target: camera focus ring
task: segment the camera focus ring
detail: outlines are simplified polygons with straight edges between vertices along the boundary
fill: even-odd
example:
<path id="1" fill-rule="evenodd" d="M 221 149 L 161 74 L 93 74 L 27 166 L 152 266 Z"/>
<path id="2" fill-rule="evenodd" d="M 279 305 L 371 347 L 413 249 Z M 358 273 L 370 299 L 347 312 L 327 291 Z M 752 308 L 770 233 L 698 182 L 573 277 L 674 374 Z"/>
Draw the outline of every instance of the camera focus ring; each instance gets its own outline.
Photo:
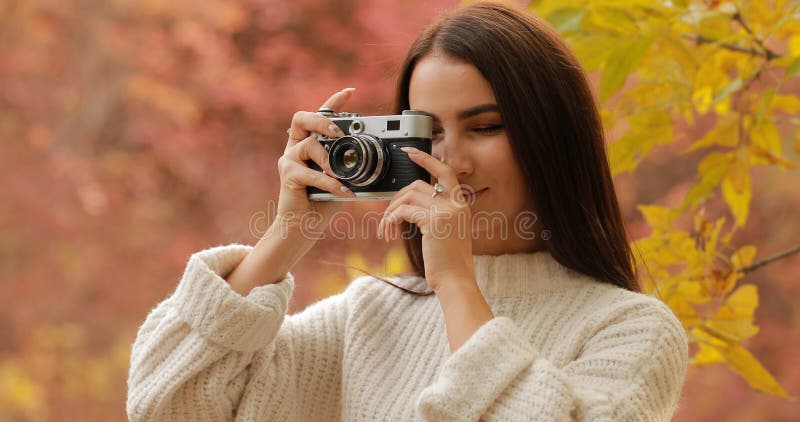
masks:
<path id="1" fill-rule="evenodd" d="M 341 137 L 332 143 L 329 154 L 329 162 L 332 171 L 337 178 L 359 187 L 367 186 L 375 182 L 381 175 L 385 169 L 388 156 L 381 143 L 378 139 L 370 135 L 352 135 Z"/>

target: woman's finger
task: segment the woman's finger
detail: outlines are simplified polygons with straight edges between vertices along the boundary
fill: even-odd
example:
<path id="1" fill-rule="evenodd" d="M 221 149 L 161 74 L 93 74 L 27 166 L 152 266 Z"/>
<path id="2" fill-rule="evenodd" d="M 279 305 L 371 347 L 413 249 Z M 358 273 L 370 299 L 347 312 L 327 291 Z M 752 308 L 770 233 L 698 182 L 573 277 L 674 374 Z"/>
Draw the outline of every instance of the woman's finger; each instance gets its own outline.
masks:
<path id="1" fill-rule="evenodd" d="M 288 160 L 283 157 L 279 161 L 279 166 L 284 184 L 291 189 L 303 189 L 308 186 L 312 186 L 342 197 L 355 197 L 354 193 L 339 181 L 319 171 L 311 169 L 292 160 Z"/>
<path id="2" fill-rule="evenodd" d="M 426 204 L 424 194 L 428 190 L 432 187 L 426 182 L 419 180 L 415 180 L 415 181 L 399 190 L 392 198 L 389 204 L 384 210 L 383 216 L 379 224 L 379 234 L 384 222 L 384 218 L 392 212 L 398 206 L 406 203 L 410 203 L 409 201 L 411 197 L 409 196 L 415 192 L 421 193 L 423 195 L 413 195 L 417 199 L 415 205 L 421 205 Z"/>
<path id="3" fill-rule="evenodd" d="M 408 204 L 428 209 L 433 205 L 431 195 L 418 190 L 412 189 L 404 192 L 395 196 L 384 211 L 384 219 L 400 206 Z"/>
<path id="4" fill-rule="evenodd" d="M 294 114 L 289 130 L 287 130 L 288 138 L 286 149 L 290 148 L 308 136 L 313 132 L 319 133 L 332 138 L 336 138 L 344 135 L 341 129 L 332 122 L 329 118 L 315 112 L 299 111 Z M 319 108 L 322 109 L 327 109 L 338 112 L 350 98 L 355 90 L 355 88 L 346 88 L 334 94 Z"/>
<path id="5" fill-rule="evenodd" d="M 324 108 L 329 109 L 335 112 L 339 112 L 347 101 L 349 100 L 356 88 L 346 88 L 332 95 L 320 108 Z"/>
<path id="6" fill-rule="evenodd" d="M 456 189 L 460 189 L 460 185 L 454 171 L 448 166 L 436 158 L 414 147 L 403 147 L 400 149 L 407 153 L 411 160 L 426 170 L 442 185 L 448 190 Z"/>
<path id="7" fill-rule="evenodd" d="M 329 175 L 333 174 L 329 165 L 329 157 L 328 152 L 317 139 L 312 136 L 309 136 L 288 150 L 285 154 L 287 157 L 292 159 L 305 165 L 305 161 L 312 160 Z"/>
<path id="8" fill-rule="evenodd" d="M 289 133 L 289 140 L 287 144 L 287 148 L 308 137 L 313 132 L 319 133 L 332 138 L 336 138 L 344 135 L 341 129 L 337 126 L 328 118 L 319 114 L 305 111 L 297 111 L 293 117 Z"/>
<path id="9" fill-rule="evenodd" d="M 408 204 L 404 204 L 397 207 L 386 219 L 383 232 L 386 239 L 396 239 L 401 226 L 401 222 L 404 221 L 417 225 L 423 234 L 427 232 L 428 212 L 425 208 Z"/>

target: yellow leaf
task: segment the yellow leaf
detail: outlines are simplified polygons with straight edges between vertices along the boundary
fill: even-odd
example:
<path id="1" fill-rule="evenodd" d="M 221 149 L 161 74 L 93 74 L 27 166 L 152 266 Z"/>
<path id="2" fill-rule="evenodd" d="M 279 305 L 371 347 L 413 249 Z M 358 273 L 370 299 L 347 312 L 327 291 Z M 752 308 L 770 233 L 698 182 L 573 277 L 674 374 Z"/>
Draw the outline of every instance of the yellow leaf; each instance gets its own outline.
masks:
<path id="1" fill-rule="evenodd" d="M 685 329 L 689 329 L 701 323 L 701 321 L 692 305 L 681 297 L 673 296 L 668 299 L 665 302 L 681 322 Z"/>
<path id="2" fill-rule="evenodd" d="M 630 128 L 622 137 L 610 145 L 608 154 L 612 175 L 625 171 L 633 171 L 644 157 L 654 148 L 659 145 L 672 143 L 674 130 L 672 119 L 668 113 L 660 111 L 645 111 L 627 117 Z"/>
<path id="3" fill-rule="evenodd" d="M 781 95 L 779 94 L 774 96 L 770 104 L 770 110 L 780 110 L 788 114 L 796 114 L 800 109 L 800 100 L 797 96 L 791 95 Z"/>
<path id="4" fill-rule="evenodd" d="M 708 289 L 703 283 L 694 281 L 685 281 L 678 285 L 675 290 L 674 295 L 679 297 L 689 303 L 702 304 L 709 302 L 712 298 Z"/>
<path id="5" fill-rule="evenodd" d="M 729 169 L 728 178 L 731 182 L 734 189 L 740 193 L 745 191 L 749 186 L 749 172 L 750 170 L 746 160 L 747 156 L 743 156 L 733 162 Z"/>
<path id="6" fill-rule="evenodd" d="M 791 37 L 789 43 L 789 51 L 792 56 L 800 56 L 800 34 Z"/>
<path id="7" fill-rule="evenodd" d="M 719 332 L 732 340 L 739 341 L 744 340 L 753 336 L 759 332 L 758 327 L 754 325 L 752 319 L 738 318 L 733 318 L 729 315 L 723 313 L 723 315 L 718 315 L 707 322 L 708 326 Z"/>
<path id="8" fill-rule="evenodd" d="M 672 230 L 673 224 L 677 214 L 672 210 L 666 207 L 651 205 L 640 205 L 636 207 L 643 215 L 648 224 L 656 231 L 665 232 Z"/>
<path id="9" fill-rule="evenodd" d="M 741 248 L 734 253 L 731 258 L 731 263 L 734 269 L 739 269 L 751 265 L 753 261 L 757 251 L 755 247 L 748 245 Z"/>
<path id="10" fill-rule="evenodd" d="M 750 284 L 740 286 L 732 295 L 726 299 L 726 306 L 730 307 L 738 315 L 753 315 L 754 311 L 758 304 L 758 295 L 757 286 Z"/>
<path id="11" fill-rule="evenodd" d="M 737 159 L 731 166 L 728 174 L 722 184 L 722 190 L 724 199 L 728 205 L 735 219 L 736 226 L 743 227 L 746 223 L 749 211 L 750 202 L 752 194 L 750 184 L 749 170 L 748 165 Z"/>
<path id="12" fill-rule="evenodd" d="M 601 28 L 626 35 L 632 35 L 638 33 L 639 29 L 626 9 L 627 8 L 608 7 L 600 2 L 591 2 L 590 7 L 592 23 Z"/>
<path id="13" fill-rule="evenodd" d="M 731 341 L 719 337 L 709 330 L 704 326 L 698 326 L 693 329 L 690 332 L 691 337 L 695 339 L 695 341 L 701 344 L 706 344 L 720 350 L 720 351 L 731 346 Z"/>
<path id="14" fill-rule="evenodd" d="M 753 318 L 755 310 L 758 305 L 758 295 L 756 285 L 743 285 L 727 298 L 725 304 L 718 309 L 713 317 L 707 322 L 707 326 L 715 330 L 722 332 L 727 337 L 739 341 L 749 338 L 758 333 L 759 329 L 753 323 Z"/>
<path id="15" fill-rule="evenodd" d="M 720 296 L 728 294 L 734 287 L 739 276 L 739 273 L 729 270 L 724 271 L 715 269 L 711 271 L 710 278 L 710 288 L 712 296 Z"/>
<path id="16" fill-rule="evenodd" d="M 612 95 L 622 88 L 629 74 L 640 60 L 650 46 L 653 40 L 651 37 L 634 37 L 624 41 L 614 50 L 610 54 L 603 69 L 599 85 L 599 92 L 600 102 L 603 103 Z"/>
<path id="17" fill-rule="evenodd" d="M 714 347 L 704 343 L 699 343 L 699 347 L 698 351 L 693 358 L 691 364 L 695 366 L 700 366 L 725 362 L 725 358 Z"/>
<path id="18" fill-rule="evenodd" d="M 628 132 L 616 141 L 609 145 L 608 152 L 611 174 L 615 175 L 622 172 L 631 172 L 636 169 L 640 160 L 640 139 L 632 133 Z"/>
<path id="19" fill-rule="evenodd" d="M 693 364 L 700 365 L 707 363 L 715 363 L 719 358 L 714 352 L 721 355 L 730 368 L 745 379 L 752 388 L 786 398 L 787 394 L 773 377 L 761 364 L 758 360 L 737 342 L 721 338 L 705 327 L 696 327 L 689 333 L 700 345 L 704 353 L 696 364 L 693 359 Z M 714 351 L 705 350 L 709 348 Z"/>
<path id="20" fill-rule="evenodd" d="M 702 148 L 714 145 L 719 145 L 732 147 L 736 145 L 738 141 L 738 118 L 736 114 L 730 113 L 720 115 L 715 126 L 700 139 L 694 142 L 685 152 L 690 152 Z"/>
<path id="21" fill-rule="evenodd" d="M 795 163 L 774 155 L 765 148 L 758 145 L 751 144 L 749 147 L 750 157 L 749 162 L 752 164 L 762 164 L 777 165 L 784 168 L 791 169 L 796 167 Z"/>
<path id="22" fill-rule="evenodd" d="M 789 398 L 786 392 L 774 378 L 752 354 L 740 345 L 735 344 L 722 352 L 730 368 L 740 375 L 747 381 L 751 388 L 762 391 L 784 398 Z"/>
<path id="23" fill-rule="evenodd" d="M 701 180 L 694 186 L 688 192 L 681 209 L 691 206 L 697 205 L 705 201 L 710 195 L 712 191 L 718 187 L 727 174 L 729 168 L 733 161 L 733 155 L 730 153 L 723 153 L 713 152 L 707 156 L 698 166 L 698 175 Z"/>
<path id="24" fill-rule="evenodd" d="M 701 207 L 693 217 L 693 226 L 695 231 L 701 236 L 707 236 L 708 230 L 710 230 L 710 222 L 705 216 L 705 207 Z"/>
<path id="25" fill-rule="evenodd" d="M 709 109 L 711 105 L 713 98 L 713 88 L 710 86 L 704 86 L 695 90 L 692 96 L 692 102 L 694 103 L 695 107 L 700 114 L 705 114 Z"/>
<path id="26" fill-rule="evenodd" d="M 752 145 L 759 147 L 767 152 L 772 156 L 778 159 L 783 159 L 782 154 L 782 148 L 780 138 L 780 134 L 774 123 L 770 120 L 765 119 L 761 123 L 750 130 L 750 134 L 752 141 Z M 769 160 L 756 158 L 750 161 L 754 164 L 770 164 Z M 745 119 L 745 128 L 749 128 L 751 123 L 750 119 Z"/>
<path id="27" fill-rule="evenodd" d="M 716 258 L 717 249 L 717 245 L 719 240 L 719 234 L 724 223 L 726 219 L 720 218 L 716 220 L 706 236 L 704 236 L 705 250 L 705 261 L 707 265 L 712 265 Z"/>

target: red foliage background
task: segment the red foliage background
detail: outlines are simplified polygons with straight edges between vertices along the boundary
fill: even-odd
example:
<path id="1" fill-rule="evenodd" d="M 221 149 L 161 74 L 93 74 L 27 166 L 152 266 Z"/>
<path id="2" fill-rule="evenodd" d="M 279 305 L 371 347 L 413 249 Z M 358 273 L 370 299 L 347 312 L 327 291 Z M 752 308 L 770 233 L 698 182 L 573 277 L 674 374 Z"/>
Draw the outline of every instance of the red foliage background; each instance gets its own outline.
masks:
<path id="1" fill-rule="evenodd" d="M 285 141 L 284 131 L 296 109 L 314 110 L 333 92 L 351 85 L 359 89 L 348 109 L 374 115 L 390 111 L 396 68 L 419 29 L 442 11 L 453 7 L 457 1 L 402 2 L 382 0 L 311 1 L 238 0 L 234 1 L 10 0 L 0 4 L 0 163 L 0 319 L 0 420 L 123 420 L 129 347 L 147 311 L 174 289 L 189 254 L 220 243 L 255 243 L 260 215 L 277 195 L 276 162 Z M 800 316 L 793 305 L 800 289 L 795 281 L 799 260 L 792 257 L 750 275 L 761 287 L 762 303 L 757 318 L 763 329 L 750 346 L 792 395 L 800 391 L 800 368 L 792 362 L 792 349 L 800 343 Z M 726 368 L 691 369 L 678 419 L 789 420 L 799 409 L 792 403 L 756 394 Z M 769 254 L 796 242 L 800 227 L 795 211 L 800 207 L 798 171 L 779 173 L 769 170 L 757 175 L 751 220 L 740 238 Z M 349 275 L 340 267 L 313 264 L 321 260 L 342 262 L 351 254 L 363 255 L 373 268 L 378 268 L 391 245 L 371 239 L 344 242 L 326 238 L 295 269 L 299 281 L 293 311 L 344 286 Z M 635 177 L 617 178 L 619 192 L 633 232 L 641 234 L 642 224 L 634 205 L 676 196 L 695 165 L 664 149 L 646 163 Z M 354 214 L 383 209 L 384 203 L 347 205 Z"/>

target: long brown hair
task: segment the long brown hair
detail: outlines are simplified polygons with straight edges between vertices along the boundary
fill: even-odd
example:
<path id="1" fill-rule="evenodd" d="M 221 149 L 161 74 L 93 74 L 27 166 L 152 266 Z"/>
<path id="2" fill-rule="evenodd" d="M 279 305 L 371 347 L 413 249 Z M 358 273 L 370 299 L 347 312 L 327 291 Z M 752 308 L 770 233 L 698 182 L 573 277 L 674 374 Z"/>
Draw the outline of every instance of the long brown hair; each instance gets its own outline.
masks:
<path id="1" fill-rule="evenodd" d="M 550 239 L 542 242 L 555 260 L 564 266 L 606 282 L 634 291 L 640 291 L 635 274 L 633 257 L 615 193 L 605 150 L 604 134 L 596 105 L 587 80 L 577 60 L 555 30 L 542 20 L 529 13 L 499 3 L 482 2 L 465 5 L 443 16 L 429 25 L 414 42 L 402 66 L 397 87 L 395 112 L 409 109 L 409 85 L 415 65 L 425 56 L 436 53 L 473 64 L 493 88 L 513 153 L 517 158 L 534 203 L 540 226 L 551 233 Z M 422 236 L 417 227 L 404 222 L 404 233 L 413 233 L 404 240 L 408 257 L 417 275 L 424 276 L 424 263 L 421 246 Z"/>

